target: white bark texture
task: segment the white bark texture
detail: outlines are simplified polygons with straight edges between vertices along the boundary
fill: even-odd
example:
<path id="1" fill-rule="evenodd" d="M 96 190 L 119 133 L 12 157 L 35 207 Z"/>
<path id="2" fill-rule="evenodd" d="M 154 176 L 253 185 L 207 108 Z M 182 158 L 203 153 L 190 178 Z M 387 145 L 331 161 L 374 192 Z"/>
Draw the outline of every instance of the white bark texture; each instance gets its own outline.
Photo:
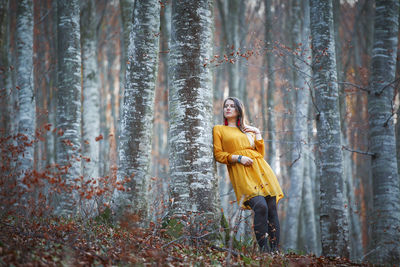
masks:
<path id="1" fill-rule="evenodd" d="M 313 196 L 314 195 L 313 191 L 312 180 L 311 176 L 315 176 L 310 172 L 312 171 L 310 167 L 311 163 L 306 161 L 304 176 L 303 186 L 302 201 L 303 204 L 302 209 L 304 217 L 303 219 L 304 223 L 304 228 L 305 232 L 303 241 L 304 245 L 304 250 L 308 253 L 312 253 L 316 255 L 320 254 L 318 243 L 317 234 L 316 228 L 317 229 Z M 308 161 L 312 161 L 309 158 Z"/>
<path id="2" fill-rule="evenodd" d="M 97 180 L 99 176 L 99 156 L 100 144 L 95 139 L 100 133 L 100 94 L 99 69 L 97 59 L 96 7 L 95 0 L 88 0 L 81 3 L 81 14 L 80 18 L 82 63 L 82 94 L 83 97 L 82 102 L 82 118 L 83 158 L 82 162 L 84 181 L 88 181 L 92 179 Z M 84 208 L 84 213 L 89 214 L 95 210 L 95 203 L 92 199 L 91 201 L 85 201 Z"/>
<path id="3" fill-rule="evenodd" d="M 218 7 L 221 17 L 222 27 L 225 39 L 225 52 L 227 55 L 235 51 L 240 48 L 240 37 L 239 18 L 245 10 L 240 10 L 240 0 L 217 0 Z M 227 64 L 228 74 L 229 96 L 241 98 L 242 96 L 239 91 L 240 75 L 240 66 L 239 62 L 235 62 L 235 64 Z"/>
<path id="4" fill-rule="evenodd" d="M 265 94 L 263 97 L 264 101 L 266 98 L 266 108 L 267 109 L 263 108 L 263 122 L 264 128 L 266 132 L 266 158 L 270 165 L 274 168 L 276 165 L 277 158 L 276 155 L 277 151 L 276 140 L 276 135 L 275 131 L 276 127 L 275 112 L 274 113 L 275 101 L 274 97 L 275 85 L 275 80 L 274 61 L 273 50 L 272 23 L 273 19 L 272 6 L 273 4 L 271 0 L 264 0 L 265 8 L 266 23 L 265 32 L 265 39 L 267 51 L 264 57 L 265 64 L 267 65 L 267 77 L 268 81 L 267 86 L 267 94 L 265 99 Z M 265 114 L 267 115 L 265 119 Z"/>
<path id="5" fill-rule="evenodd" d="M 320 172 L 320 220 L 322 247 L 322 253 L 326 256 L 338 256 L 349 257 L 348 244 L 348 222 L 346 214 L 343 173 L 343 162 L 341 142 L 341 134 L 340 119 L 338 101 L 338 90 L 336 68 L 335 49 L 333 31 L 332 6 L 332 1 L 328 1 L 310 0 L 310 12 L 313 55 L 313 72 L 314 90 L 316 99 L 317 119 L 318 152 Z"/>
<path id="6" fill-rule="evenodd" d="M 123 208 L 125 212 L 135 213 L 141 217 L 141 223 L 145 224 L 149 218 L 148 188 L 150 177 L 150 169 L 154 111 L 154 100 L 157 77 L 158 64 L 160 14 L 160 5 L 158 1 L 154 0 L 150 1 L 145 0 L 135 1 L 133 13 L 133 25 L 130 37 L 128 52 L 128 59 L 126 67 L 126 74 L 123 109 L 122 113 L 119 152 L 118 180 L 121 181 L 126 177 L 130 177 L 135 176 L 126 185 L 131 191 L 116 191 L 116 204 L 119 211 Z"/>
<path id="7" fill-rule="evenodd" d="M 8 18 L 8 1 L 1 1 L 0 4 L 0 88 L 2 91 L 0 94 L 0 137 L 5 137 L 11 133 L 9 130 L 9 122 L 8 105 L 12 102 L 9 99 L 7 90 L 8 86 L 9 74 L 8 70 L 9 66 L 9 49 Z M 0 166 L 1 168 L 6 161 L 6 158 L 8 153 L 6 153 L 5 149 L 0 148 Z M 5 89 L 3 92 L 3 87 Z"/>
<path id="8" fill-rule="evenodd" d="M 119 94 L 121 97 L 124 93 L 125 77 L 126 70 L 127 54 L 129 43 L 129 36 L 132 29 L 132 17 L 134 4 L 135 0 L 120 0 L 119 2 L 121 15 L 121 19 L 122 33 L 121 37 L 122 44 L 121 42 L 120 71 L 120 90 Z M 123 114 L 122 113 L 123 106 L 120 101 L 119 110 L 119 114 Z M 120 134 L 120 124 L 117 128 L 117 136 L 121 135 Z M 118 139 L 117 142 L 118 145 Z"/>
<path id="9" fill-rule="evenodd" d="M 218 191 L 212 147 L 212 117 L 213 111 L 212 74 L 211 69 L 203 66 L 206 59 L 210 59 L 212 55 L 213 20 L 212 1 L 208 0 L 192 1 L 188 0 L 172 1 L 172 17 L 169 90 L 169 115 L 170 119 L 169 138 L 169 146 L 170 150 L 169 157 L 171 183 L 172 213 L 177 216 L 181 216 L 190 212 L 209 218 L 215 223 L 219 216 L 218 207 Z"/>
<path id="10" fill-rule="evenodd" d="M 23 180 L 26 174 L 33 170 L 34 158 L 34 147 L 33 142 L 35 133 L 36 107 L 34 94 L 33 75 L 33 5 L 31 1 L 25 0 L 23 1 L 18 1 L 17 8 L 16 44 L 17 44 L 17 63 L 16 67 L 18 96 L 18 133 L 23 135 L 23 137 L 19 138 L 19 145 L 24 147 L 24 152 L 19 154 L 17 167 L 18 183 L 22 190 L 27 190 L 28 188 L 26 184 L 24 184 Z"/>
<path id="11" fill-rule="evenodd" d="M 369 132 L 370 150 L 374 154 L 371 165 L 373 184 L 373 216 L 371 221 L 372 229 L 372 244 L 368 259 L 379 264 L 398 264 L 400 260 L 400 202 L 399 181 L 396 156 L 395 135 L 392 116 L 395 74 L 399 23 L 398 19 L 399 13 L 399 1 L 395 0 L 376 1 L 374 42 L 372 53 L 370 88 L 371 92 L 368 96 Z"/>
<path id="12" fill-rule="evenodd" d="M 292 33 L 294 49 L 298 52 L 294 59 L 294 84 L 296 97 L 293 135 L 293 139 L 295 146 L 292 152 L 292 165 L 289 171 L 290 179 L 289 199 L 287 205 L 287 213 L 288 215 L 286 225 L 287 225 L 285 237 L 285 247 L 293 249 L 298 249 L 298 238 L 300 214 L 300 207 L 304 208 L 309 205 L 313 205 L 312 202 L 306 203 L 302 203 L 302 197 L 304 181 L 304 176 L 306 160 L 306 149 L 305 145 L 308 139 L 308 130 L 307 126 L 308 110 L 310 96 L 307 82 L 311 76 L 311 64 L 310 59 L 311 53 L 309 41 L 310 28 L 309 19 L 309 6 L 303 9 L 304 17 L 301 13 L 302 8 L 301 3 L 294 1 L 292 5 L 293 16 L 295 17 Z"/>
<path id="13" fill-rule="evenodd" d="M 81 174 L 81 164 L 78 151 L 81 146 L 81 57 L 79 13 L 79 5 L 77 0 L 66 1 L 60 0 L 57 2 L 58 22 L 57 20 L 58 63 L 58 81 L 57 104 L 56 125 L 58 132 L 56 144 L 56 162 L 62 167 L 68 167 L 67 171 L 62 177 L 68 188 L 75 184 L 74 179 L 80 178 Z M 61 188 L 61 192 L 58 196 L 58 202 L 54 213 L 62 215 L 75 215 L 77 211 L 77 195 L 75 191 L 67 188 Z"/>

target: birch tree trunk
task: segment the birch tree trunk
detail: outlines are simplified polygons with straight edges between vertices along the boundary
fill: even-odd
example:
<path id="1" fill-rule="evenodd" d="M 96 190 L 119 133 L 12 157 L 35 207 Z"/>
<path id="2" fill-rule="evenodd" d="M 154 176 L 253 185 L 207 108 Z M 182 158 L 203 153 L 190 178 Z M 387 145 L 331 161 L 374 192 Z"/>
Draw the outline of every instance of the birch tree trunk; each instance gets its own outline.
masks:
<path id="1" fill-rule="evenodd" d="M 372 233 L 373 239 L 369 259 L 375 263 L 382 264 L 396 264 L 400 262 L 400 198 L 399 179 L 397 165 L 394 127 L 392 117 L 393 110 L 394 82 L 395 76 L 399 21 L 399 1 L 395 0 L 376 1 L 374 43 L 372 53 L 370 88 L 371 92 L 368 96 L 369 131 L 370 151 L 374 154 L 371 165 L 373 184 L 373 202 Z"/>
<path id="2" fill-rule="evenodd" d="M 275 105 L 274 95 L 275 89 L 275 79 L 273 42 L 272 31 L 272 18 L 273 20 L 272 5 L 273 5 L 271 0 L 264 0 L 266 25 L 265 30 L 265 39 L 267 51 L 264 57 L 264 64 L 266 64 L 267 78 L 267 86 L 266 101 L 264 95 L 263 100 L 267 103 L 263 105 L 263 113 L 262 111 L 264 129 L 265 133 L 266 147 L 266 158 L 270 165 L 274 168 L 276 164 L 276 132 L 275 134 L 276 126 L 275 115 L 274 111 Z"/>
<path id="3" fill-rule="evenodd" d="M 129 43 L 129 37 L 132 30 L 132 21 L 133 9 L 135 0 L 120 0 L 121 23 L 122 25 L 122 43 L 121 47 L 122 52 L 121 61 L 121 71 L 122 75 L 121 80 L 121 84 L 124 85 L 126 65 L 127 59 L 127 54 Z"/>
<path id="4" fill-rule="evenodd" d="M 24 135 L 18 139 L 19 146 L 23 147 L 24 149 L 23 153 L 19 153 L 17 166 L 18 184 L 23 192 L 29 189 L 24 181 L 24 176 L 29 175 L 29 172 L 33 171 L 34 163 L 34 146 L 33 142 L 35 137 L 36 108 L 33 81 L 33 5 L 31 1 L 25 0 L 20 0 L 17 5 L 17 18 L 16 33 L 17 55 L 16 69 L 17 73 L 18 102 L 19 106 L 18 111 L 18 133 Z M 24 205 L 25 198 L 23 195 L 21 204 Z"/>
<path id="5" fill-rule="evenodd" d="M 300 214 L 300 206 L 304 207 L 313 203 L 302 203 L 302 198 L 304 180 L 304 176 L 306 160 L 306 151 L 304 146 L 308 139 L 308 130 L 307 126 L 309 99 L 310 99 L 309 90 L 307 83 L 311 76 L 310 58 L 311 54 L 309 40 L 310 29 L 309 18 L 309 6 L 301 7 L 301 3 L 293 0 L 292 7 L 294 22 L 292 35 L 293 37 L 293 48 L 297 53 L 294 58 L 294 67 L 293 71 L 295 92 L 295 98 L 293 140 L 296 146 L 292 151 L 292 164 L 290 170 L 290 186 L 287 210 L 288 217 L 286 223 L 286 244 L 287 248 L 298 249 L 298 238 Z M 301 13 L 303 9 L 304 15 Z"/>
<path id="6" fill-rule="evenodd" d="M 119 83 L 120 85 L 119 92 L 119 96 L 123 96 L 124 92 L 125 78 L 126 70 L 127 54 L 129 43 L 129 37 L 132 30 L 132 21 L 133 9 L 135 0 L 120 0 L 119 3 L 121 16 L 121 24 L 122 28 L 121 41 L 120 71 Z M 121 118 L 122 111 L 123 107 L 122 101 L 119 101 L 120 105 L 119 106 L 119 114 L 120 114 L 119 118 Z M 122 125 L 118 122 L 117 129 L 117 137 L 121 136 L 120 135 L 120 127 Z M 119 141 L 117 138 L 117 151 L 118 149 Z"/>
<path id="7" fill-rule="evenodd" d="M 326 1 L 310 0 L 310 9 L 311 27 L 313 54 L 313 77 L 317 109 L 317 125 L 319 149 L 318 154 L 320 162 L 320 194 L 321 199 L 320 208 L 320 219 L 322 246 L 322 253 L 326 256 L 338 256 L 349 257 L 348 244 L 348 224 L 344 202 L 345 196 L 344 191 L 343 168 L 343 159 L 342 155 L 340 119 L 338 101 L 338 90 L 336 68 L 335 49 L 333 28 L 332 9 L 332 1 Z"/>
<path id="8" fill-rule="evenodd" d="M 10 145 L 14 145 L 12 137 L 15 133 L 15 128 L 13 121 L 13 104 L 14 100 L 13 93 L 17 90 L 13 90 L 11 84 L 11 64 L 12 58 L 10 50 L 12 50 L 10 29 L 11 19 L 16 17 L 10 10 L 10 5 L 9 1 L 1 1 L 0 4 L 0 141 L 0 167 L 2 175 L 1 181 L 4 182 L 0 189 L 0 200 L 2 204 L 7 202 L 7 201 L 14 192 L 9 192 L 8 188 L 14 183 L 13 175 L 15 158 L 9 148 Z M 0 212 L 0 216 L 2 216 L 8 212 L 8 209 L 3 208 Z"/>
<path id="9" fill-rule="evenodd" d="M 240 37 L 239 18 L 245 10 L 240 10 L 240 0 L 218 0 L 217 2 L 219 11 L 221 16 L 222 28 L 225 39 L 225 51 L 226 55 L 235 52 L 239 49 L 240 45 Z M 240 65 L 237 61 L 232 64 L 227 64 L 228 76 L 229 96 L 241 98 L 242 96 L 239 91 L 240 81 Z"/>
<path id="10" fill-rule="evenodd" d="M 66 1 L 60 0 L 57 2 L 58 22 L 57 20 L 58 63 L 58 82 L 57 103 L 56 126 L 58 131 L 56 143 L 56 162 L 61 167 L 66 167 L 65 172 L 62 177 L 65 183 L 65 188 L 61 188 L 62 193 L 59 196 L 59 201 L 56 205 L 55 213 L 61 215 L 74 215 L 77 211 L 77 202 L 78 198 L 76 192 L 72 188 L 75 179 L 80 177 L 82 173 L 78 150 L 80 149 L 81 137 L 81 48 L 80 44 L 79 11 L 79 5 L 77 0 Z"/>
<path id="11" fill-rule="evenodd" d="M 154 95 L 157 78 L 158 64 L 159 39 L 160 15 L 160 5 L 158 1 L 154 0 L 150 1 L 141 0 L 135 1 L 133 13 L 133 22 L 128 51 L 128 59 L 126 67 L 126 75 L 124 95 L 123 111 L 121 121 L 121 133 L 119 147 L 118 180 L 121 181 L 126 177 L 130 177 L 135 176 L 125 185 L 132 190 L 128 192 L 116 191 L 116 203 L 118 210 L 124 208 L 125 211 L 139 215 L 140 219 L 140 224 L 144 225 L 148 223 L 148 213 L 149 206 L 147 193 L 150 176 L 150 167 L 153 127 L 154 109 Z"/>
<path id="12" fill-rule="evenodd" d="M 318 255 L 320 253 L 318 248 L 317 233 L 316 229 L 317 229 L 314 204 L 313 197 L 313 189 L 311 177 L 315 176 L 312 175 L 309 161 L 311 161 L 309 158 L 309 153 L 308 153 L 308 162 L 307 159 L 305 168 L 303 186 L 302 201 L 303 205 L 302 210 L 304 217 L 303 216 L 304 227 L 305 233 L 304 231 L 304 236 L 303 243 L 306 244 L 305 249 L 306 253 L 312 253 Z"/>
<path id="13" fill-rule="evenodd" d="M 213 9 L 211 0 L 192 1 L 188 0 L 174 0 L 172 4 L 172 17 L 169 91 L 169 115 L 170 119 L 169 136 L 169 157 L 171 184 L 172 214 L 179 217 L 189 214 L 196 215 L 201 215 L 199 219 L 209 218 L 215 225 L 219 218 L 217 180 L 215 176 L 215 165 L 212 148 L 212 118 L 213 112 L 212 73 L 210 68 L 204 67 L 205 59 L 210 59 L 212 55 L 213 19 Z"/>
<path id="14" fill-rule="evenodd" d="M 352 167 L 354 163 L 350 153 L 346 149 L 343 153 L 343 168 L 345 187 L 344 186 L 346 196 L 345 203 L 349 225 L 349 249 L 351 259 L 360 259 L 361 253 L 360 249 L 362 248 L 358 214 L 356 212 L 355 203 Z M 334 28 L 336 60 L 337 78 L 339 82 L 343 82 L 346 76 L 345 74 L 343 65 L 341 61 L 343 53 L 341 42 L 339 26 L 342 19 L 341 12 L 341 5 L 340 0 L 333 0 L 333 6 Z M 347 111 L 346 95 L 345 88 L 342 83 L 338 83 L 339 97 L 339 105 L 341 125 L 342 140 L 342 144 L 347 147 L 349 146 L 347 119 L 348 118 Z M 358 69 L 361 64 L 356 61 L 354 69 Z M 357 41 L 354 45 L 354 50 L 357 51 L 358 44 Z M 359 16 L 359 12 L 357 7 L 356 20 Z M 354 34 L 353 38 L 356 40 L 358 34 Z M 358 53 L 354 53 L 356 58 L 359 58 Z"/>
<path id="15" fill-rule="evenodd" d="M 47 8 L 51 10 L 48 18 L 45 18 L 49 21 L 46 33 L 46 40 L 49 44 L 49 50 L 47 51 L 48 65 L 51 66 L 48 76 L 48 81 L 47 81 L 49 85 L 47 89 L 47 100 L 49 113 L 48 114 L 48 122 L 52 125 L 56 125 L 57 93 L 57 57 L 51 55 L 57 55 L 57 1 L 51 1 Z M 55 163 L 56 153 L 55 143 L 56 141 L 55 135 L 49 130 L 46 134 L 46 165 L 51 165 Z"/>
<path id="16" fill-rule="evenodd" d="M 8 11 L 9 5 L 8 1 L 1 1 L 0 6 L 0 90 L 1 88 L 0 95 L 0 137 L 6 137 L 11 134 L 10 127 L 10 117 L 8 111 L 10 103 L 11 103 L 9 95 L 9 84 L 10 78 L 9 67 L 10 63 L 9 52 L 9 16 Z M 8 154 L 5 149 L 0 151 L 1 160 L 0 163 L 0 167 L 5 166 L 6 161 Z"/>
<path id="17" fill-rule="evenodd" d="M 83 158 L 82 162 L 84 181 L 97 180 L 99 176 L 99 162 L 100 144 L 95 139 L 100 133 L 100 96 L 99 69 L 97 59 L 97 33 L 96 6 L 94 0 L 88 0 L 81 3 L 80 27 L 81 31 L 82 68 L 82 88 L 83 94 L 82 105 L 82 134 Z M 88 215 L 96 211 L 96 203 L 92 200 L 90 201 L 85 201 L 83 211 Z"/>

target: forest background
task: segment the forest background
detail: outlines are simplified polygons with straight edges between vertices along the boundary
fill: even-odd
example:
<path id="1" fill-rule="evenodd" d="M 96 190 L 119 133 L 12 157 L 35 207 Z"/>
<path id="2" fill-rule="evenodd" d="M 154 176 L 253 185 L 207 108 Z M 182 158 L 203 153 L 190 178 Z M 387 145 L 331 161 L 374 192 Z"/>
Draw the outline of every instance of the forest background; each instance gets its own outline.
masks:
<path id="1" fill-rule="evenodd" d="M 399 263 L 400 255 L 399 111 L 399 0 L 347 0 L 317 1 L 275 0 L 155 1 L 115 0 L 81 1 L 22 0 L 0 2 L 0 68 L 1 221 L 2 233 L 0 251 L 2 261 L 35 261 L 34 255 L 40 255 L 42 263 L 68 260 L 72 252 L 62 250 L 57 260 L 42 255 L 49 247 L 48 242 L 73 244 L 75 256 L 85 262 L 146 262 L 150 258 L 186 262 L 177 256 L 185 248 L 180 245 L 219 240 L 220 244 L 211 246 L 222 254 L 207 260 L 228 263 L 231 257 L 250 263 L 256 262 L 258 256 L 244 252 L 256 248 L 252 231 L 252 213 L 238 208 L 225 166 L 215 162 L 212 153 L 212 125 L 222 124 L 222 104 L 227 95 L 243 99 L 250 124 L 260 128 L 266 145 L 266 159 L 276 173 L 285 195 L 278 205 L 281 225 L 282 252 L 346 258 L 360 262 Z M 132 239 L 139 244 L 116 252 L 111 233 L 100 226 L 117 227 L 117 223 L 124 230 L 117 235 L 121 241 Z M 26 241 L 30 254 L 22 256 L 14 251 L 21 242 L 15 237 L 47 240 L 41 249 Z M 69 237 L 83 229 L 88 241 L 79 248 Z M 192 263 L 204 256 L 200 252 L 185 259 Z M 159 251 L 171 248 L 176 254 L 171 258 Z M 100 249 L 95 239 L 112 242 Z M 101 226 L 88 224 L 92 218 L 101 219 Z M 55 231 L 65 231 L 65 236 L 54 236 Z M 89 256 L 82 251 L 96 246 Z M 101 239 L 94 231 L 106 231 Z M 79 221 L 71 225 L 71 217 Z M 126 251 L 136 251 L 134 257 Z"/>

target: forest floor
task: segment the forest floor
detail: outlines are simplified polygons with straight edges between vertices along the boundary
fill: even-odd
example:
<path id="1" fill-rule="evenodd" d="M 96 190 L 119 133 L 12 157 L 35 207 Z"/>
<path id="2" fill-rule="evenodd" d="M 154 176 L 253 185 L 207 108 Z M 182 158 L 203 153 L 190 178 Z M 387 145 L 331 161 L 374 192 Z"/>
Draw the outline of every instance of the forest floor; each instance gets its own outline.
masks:
<path id="1" fill-rule="evenodd" d="M 223 247 L 212 246 L 206 240 L 192 242 L 187 238 L 172 238 L 168 236 L 165 229 L 161 229 L 152 224 L 147 229 L 120 226 L 116 227 L 105 221 L 97 220 L 70 220 L 58 218 L 33 218 L 27 219 L 14 216 L 8 216 L 0 219 L 0 266 L 371 266 L 365 263 L 354 263 L 346 259 L 337 258 L 333 259 L 311 255 L 300 255 L 292 253 L 272 255 L 267 253 L 261 254 L 253 247 L 249 248 L 244 246 L 239 249 L 235 248 L 231 250 Z"/>

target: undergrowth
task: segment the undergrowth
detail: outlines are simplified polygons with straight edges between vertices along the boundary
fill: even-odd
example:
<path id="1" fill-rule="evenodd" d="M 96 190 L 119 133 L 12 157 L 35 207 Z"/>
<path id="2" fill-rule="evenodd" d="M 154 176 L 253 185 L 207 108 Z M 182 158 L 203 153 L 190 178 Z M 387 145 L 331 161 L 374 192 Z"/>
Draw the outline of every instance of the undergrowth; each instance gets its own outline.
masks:
<path id="1" fill-rule="evenodd" d="M 226 266 L 227 255 L 230 255 L 229 266 L 367 266 L 360 264 L 355 264 L 346 259 L 330 259 L 313 255 L 279 254 L 260 254 L 254 246 L 240 246 L 238 242 L 231 251 L 223 245 L 217 245 L 209 240 L 187 236 L 178 235 L 170 229 L 160 227 L 155 223 L 151 223 L 148 228 L 128 228 L 114 225 L 106 213 L 92 219 L 70 219 L 58 217 L 34 217 L 28 218 L 13 216 L 3 217 L 0 222 L 0 266 L 65 266 L 146 266 L 150 265 L 161 266 Z"/>

